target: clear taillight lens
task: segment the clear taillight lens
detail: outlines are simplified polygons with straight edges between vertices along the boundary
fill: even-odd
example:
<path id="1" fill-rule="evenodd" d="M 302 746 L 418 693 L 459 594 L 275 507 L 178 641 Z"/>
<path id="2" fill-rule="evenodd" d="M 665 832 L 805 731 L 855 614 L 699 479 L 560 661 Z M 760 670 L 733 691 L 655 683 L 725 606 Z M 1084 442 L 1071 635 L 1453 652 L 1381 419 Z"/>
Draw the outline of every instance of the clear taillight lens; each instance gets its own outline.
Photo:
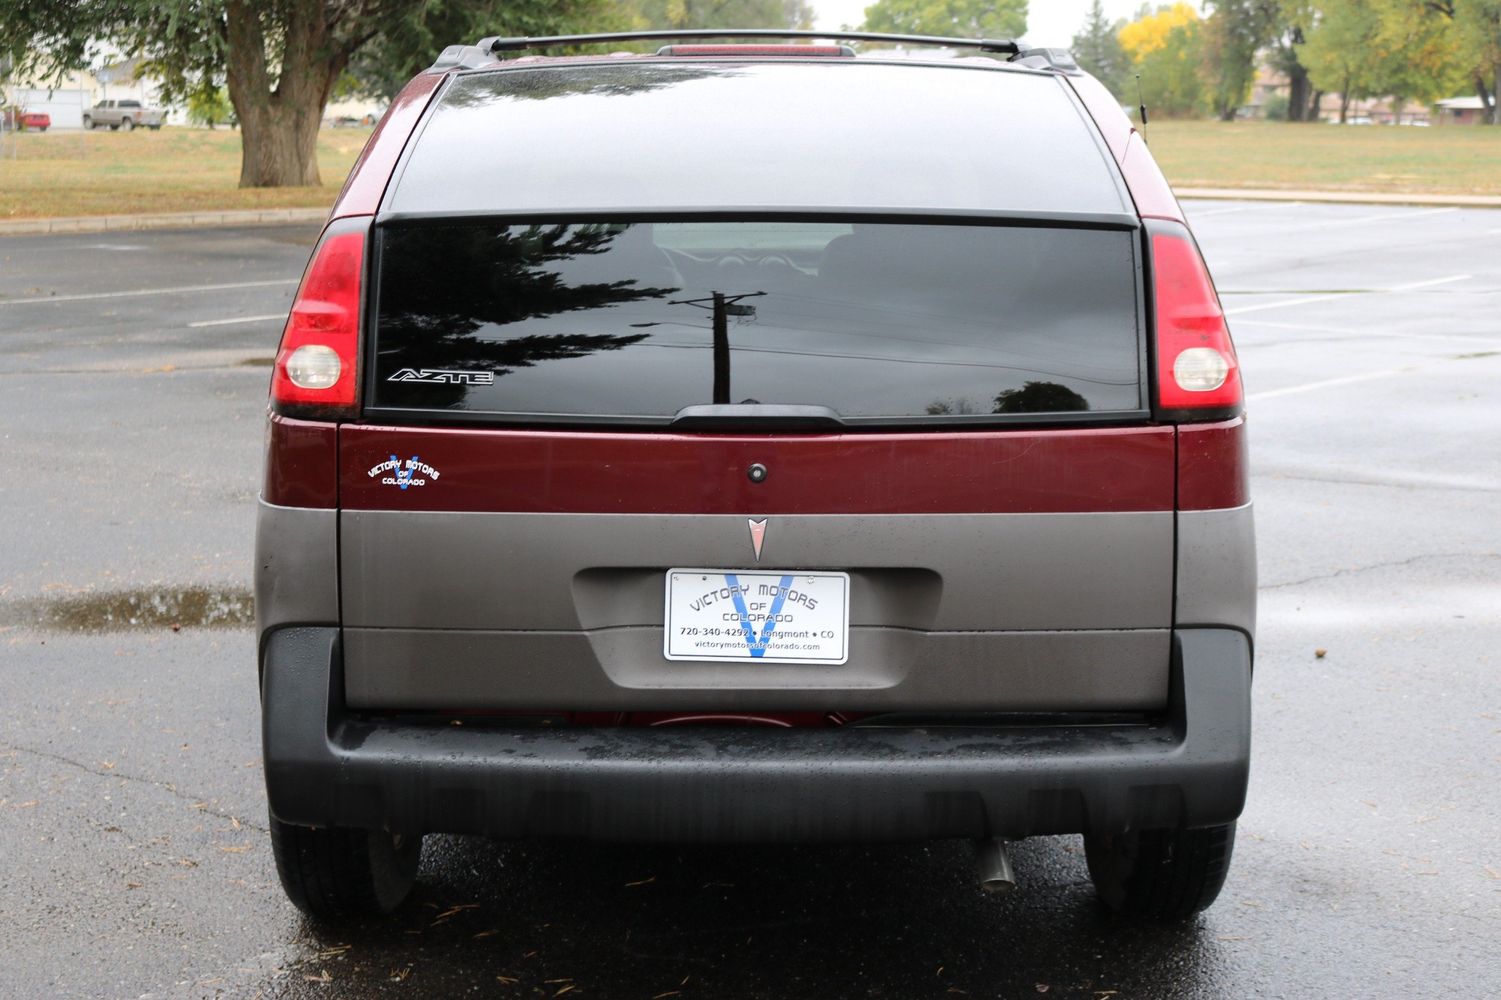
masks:
<path id="1" fill-rule="evenodd" d="M 287 374 L 292 384 L 302 389 L 321 390 L 330 389 L 336 385 L 342 370 L 342 365 L 338 354 L 333 348 L 320 344 L 306 344 L 294 350 L 288 358 L 286 365 Z"/>

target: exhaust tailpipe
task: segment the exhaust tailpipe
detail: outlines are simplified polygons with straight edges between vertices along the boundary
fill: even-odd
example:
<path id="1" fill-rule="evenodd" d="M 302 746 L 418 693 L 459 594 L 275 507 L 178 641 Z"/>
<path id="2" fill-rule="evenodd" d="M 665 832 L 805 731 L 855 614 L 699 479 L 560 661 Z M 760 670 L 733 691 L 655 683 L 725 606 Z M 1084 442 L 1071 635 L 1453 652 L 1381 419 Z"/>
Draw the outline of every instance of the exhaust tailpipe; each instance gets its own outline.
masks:
<path id="1" fill-rule="evenodd" d="M 1007 893 L 1016 889 L 1016 881 L 1013 867 L 1005 841 L 998 839 L 978 840 L 975 845 L 975 856 L 977 871 L 982 889 L 987 893 L 996 894 Z"/>

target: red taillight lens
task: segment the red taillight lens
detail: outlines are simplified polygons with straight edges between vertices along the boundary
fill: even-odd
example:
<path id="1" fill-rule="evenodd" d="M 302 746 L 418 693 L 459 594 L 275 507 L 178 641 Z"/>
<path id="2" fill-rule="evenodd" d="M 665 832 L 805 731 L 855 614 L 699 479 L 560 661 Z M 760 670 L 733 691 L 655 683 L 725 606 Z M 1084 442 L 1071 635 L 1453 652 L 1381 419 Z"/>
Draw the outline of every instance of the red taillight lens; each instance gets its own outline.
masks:
<path id="1" fill-rule="evenodd" d="M 367 219 L 332 226 L 317 246 L 292 306 L 276 360 L 271 391 L 273 409 L 286 414 L 327 418 L 354 415 L 357 411 L 360 301 L 364 251 L 368 229 Z"/>
<path id="2" fill-rule="evenodd" d="M 1239 412 L 1243 398 L 1238 362 L 1221 305 L 1199 251 L 1185 229 L 1154 226 L 1151 236 L 1155 308 L 1157 406 L 1172 419 L 1218 419 Z"/>

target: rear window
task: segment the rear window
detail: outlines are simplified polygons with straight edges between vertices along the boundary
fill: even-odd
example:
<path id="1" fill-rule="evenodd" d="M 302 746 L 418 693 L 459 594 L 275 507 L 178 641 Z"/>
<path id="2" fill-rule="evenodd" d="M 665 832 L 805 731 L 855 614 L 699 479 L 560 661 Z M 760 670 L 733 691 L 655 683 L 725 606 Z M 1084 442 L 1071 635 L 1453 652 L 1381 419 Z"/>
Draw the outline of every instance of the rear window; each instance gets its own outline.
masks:
<path id="1" fill-rule="evenodd" d="M 433 412 L 495 419 L 666 422 L 683 407 L 704 404 L 791 404 L 829 407 L 848 422 L 899 423 L 1127 413 L 1143 408 L 1135 232 L 1129 230 L 1018 225 L 844 221 L 632 221 L 628 220 L 390 223 L 377 228 L 379 274 L 368 402 L 391 415 Z"/>
<path id="2" fill-rule="evenodd" d="M 1129 214 L 1133 211 L 1113 162 L 1064 81 L 1052 75 L 1014 68 L 974 68 L 829 59 L 820 62 L 670 63 L 635 61 L 500 70 L 458 75 L 438 97 L 394 182 L 382 211 L 396 214 L 723 210 L 846 212 L 893 210 L 961 213 Z"/>

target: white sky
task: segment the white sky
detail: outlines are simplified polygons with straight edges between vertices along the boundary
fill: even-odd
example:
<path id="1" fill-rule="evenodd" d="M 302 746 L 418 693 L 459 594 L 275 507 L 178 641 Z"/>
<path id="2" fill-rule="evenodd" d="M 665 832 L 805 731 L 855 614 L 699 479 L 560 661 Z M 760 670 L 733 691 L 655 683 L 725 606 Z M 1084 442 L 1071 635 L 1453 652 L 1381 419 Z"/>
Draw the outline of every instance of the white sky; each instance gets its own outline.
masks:
<path id="1" fill-rule="evenodd" d="M 1066 47 L 1085 19 L 1092 0 L 1029 0 L 1028 28 L 1024 38 L 1034 46 Z M 863 20 L 864 10 L 873 0 L 812 0 L 816 13 L 815 26 L 827 30 L 836 29 L 845 24 L 857 25 Z M 1103 5 L 1107 18 L 1129 18 L 1140 7 L 1142 0 L 1104 0 Z"/>

